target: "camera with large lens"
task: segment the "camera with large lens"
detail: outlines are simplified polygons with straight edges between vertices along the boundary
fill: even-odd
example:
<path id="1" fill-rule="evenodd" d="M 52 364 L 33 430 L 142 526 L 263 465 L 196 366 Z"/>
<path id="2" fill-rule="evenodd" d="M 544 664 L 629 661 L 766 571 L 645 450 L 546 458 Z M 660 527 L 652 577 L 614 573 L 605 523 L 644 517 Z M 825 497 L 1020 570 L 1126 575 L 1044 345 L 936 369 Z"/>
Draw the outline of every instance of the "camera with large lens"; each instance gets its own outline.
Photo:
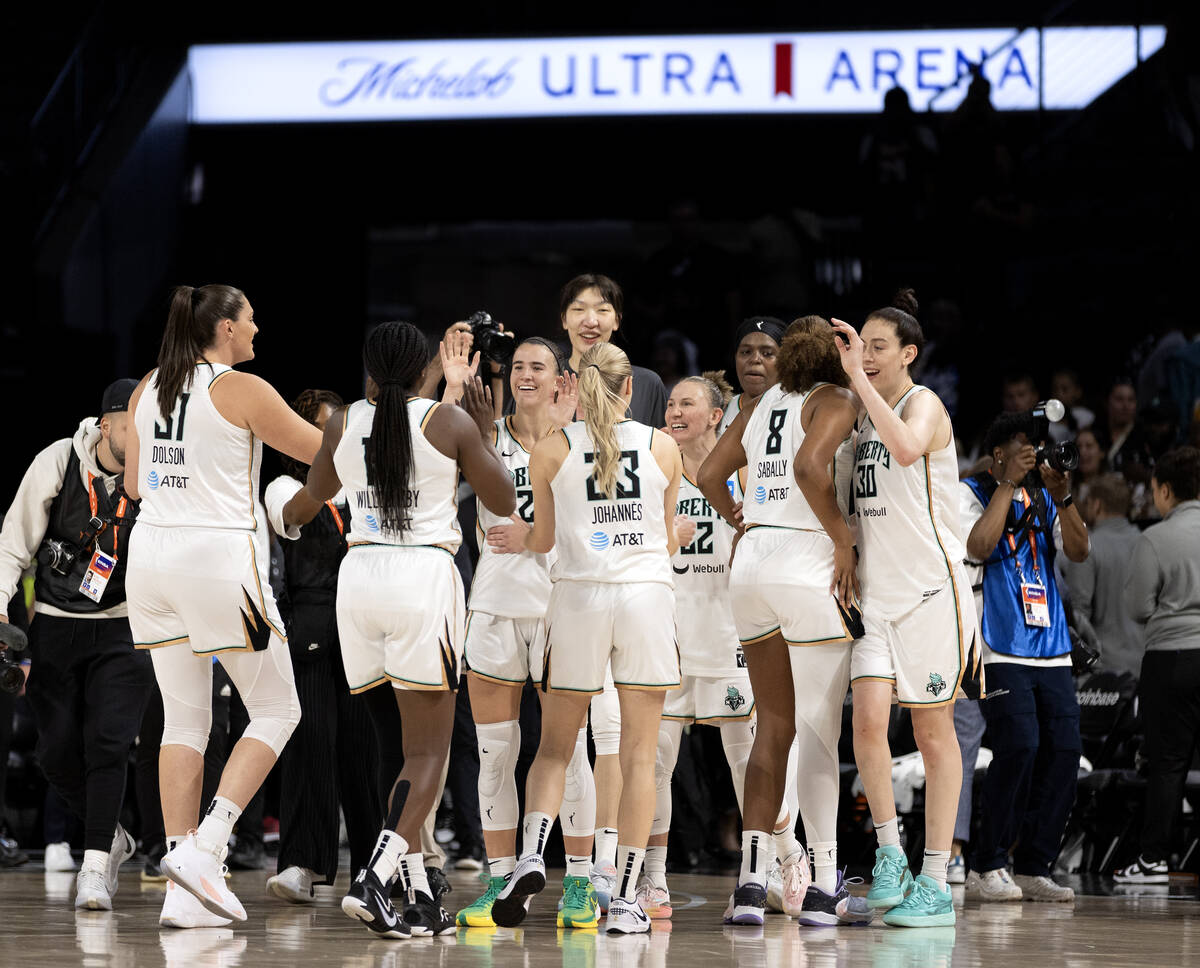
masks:
<path id="1" fill-rule="evenodd" d="M 0 651 L 0 689 L 14 695 L 20 692 L 25 680 L 24 673 L 19 663 L 12 658 L 11 652 L 24 652 L 28 645 L 27 638 L 23 630 L 7 622 L 0 622 L 0 643 L 7 647 Z"/>
<path id="2" fill-rule="evenodd" d="M 1079 464 L 1080 456 L 1076 445 L 1070 441 L 1056 443 L 1049 441 L 1049 425 L 1060 421 L 1064 418 L 1066 411 L 1065 405 L 1057 399 L 1049 399 L 1036 405 L 1029 413 L 1034 421 L 1035 431 L 1033 438 L 1036 442 L 1036 460 L 1038 465 L 1045 464 L 1061 473 L 1067 473 L 1075 470 Z"/>
<path id="3" fill-rule="evenodd" d="M 506 366 L 510 364 L 515 350 L 516 342 L 514 335 L 501 329 L 486 311 L 476 311 L 466 321 L 470 326 L 473 339 L 473 348 L 479 351 L 484 358 L 501 366 Z"/>
<path id="4" fill-rule="evenodd" d="M 37 555 L 38 562 L 49 567 L 60 575 L 66 576 L 71 573 L 79 557 L 87 552 L 96 538 L 104 529 L 106 525 L 103 519 L 93 516 L 89 521 L 84 531 L 80 534 L 78 543 L 57 539 L 47 538 L 39 549 Z"/>

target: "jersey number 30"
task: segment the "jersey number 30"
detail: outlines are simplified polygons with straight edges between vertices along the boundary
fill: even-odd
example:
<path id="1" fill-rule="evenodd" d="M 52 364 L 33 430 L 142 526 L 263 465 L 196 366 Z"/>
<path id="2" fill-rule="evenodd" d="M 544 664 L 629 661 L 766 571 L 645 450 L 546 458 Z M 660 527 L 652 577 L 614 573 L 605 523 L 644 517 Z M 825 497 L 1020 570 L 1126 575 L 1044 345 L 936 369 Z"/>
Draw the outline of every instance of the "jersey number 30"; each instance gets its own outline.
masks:
<path id="1" fill-rule="evenodd" d="M 615 499 L 637 499 L 641 497 L 640 490 L 640 480 L 637 474 L 639 463 L 639 455 L 636 450 L 621 451 L 621 469 L 624 473 L 624 479 L 618 479 Z M 592 501 L 606 501 L 611 500 L 598 491 L 594 477 L 590 475 L 587 480 L 587 500 Z M 591 465 L 594 461 L 594 454 L 590 452 L 584 452 L 584 464 Z"/>
<path id="2" fill-rule="evenodd" d="M 861 464 L 857 466 L 858 486 L 855 494 L 855 498 L 873 498 L 877 496 L 877 489 L 875 477 L 875 464 Z"/>

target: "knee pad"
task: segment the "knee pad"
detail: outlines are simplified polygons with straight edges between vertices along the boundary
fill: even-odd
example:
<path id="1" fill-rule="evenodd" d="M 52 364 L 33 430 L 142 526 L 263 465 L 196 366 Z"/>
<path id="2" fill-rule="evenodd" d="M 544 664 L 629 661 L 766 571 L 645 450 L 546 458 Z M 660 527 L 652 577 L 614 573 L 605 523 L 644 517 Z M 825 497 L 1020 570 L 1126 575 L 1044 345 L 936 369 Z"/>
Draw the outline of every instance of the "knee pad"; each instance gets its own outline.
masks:
<path id="1" fill-rule="evenodd" d="M 745 778 L 749 759 L 754 743 L 754 731 L 751 723 L 730 723 L 721 726 L 720 730 L 723 749 L 729 766 L 739 809 L 743 809 Z"/>
<path id="2" fill-rule="evenodd" d="M 664 719 L 660 724 L 656 751 L 655 774 L 656 791 L 669 787 L 678 756 L 682 732 L 682 724 Z"/>
<path id="3" fill-rule="evenodd" d="M 517 721 L 511 720 L 499 723 L 476 725 L 476 731 L 480 765 L 477 789 L 479 797 L 481 827 L 486 830 L 507 830 L 516 828 L 520 819 L 515 777 L 515 768 L 520 750 L 520 727 Z"/>
<path id="4" fill-rule="evenodd" d="M 615 689 L 594 696 L 590 705 L 591 728 L 597 755 L 618 755 L 620 750 L 620 701 Z"/>
<path id="5" fill-rule="evenodd" d="M 207 748 L 211 726 L 211 715 L 202 722 L 198 720 L 190 722 L 172 722 L 168 716 L 164 724 L 160 746 L 179 745 L 192 749 L 203 757 Z"/>
<path id="6" fill-rule="evenodd" d="M 594 835 L 596 807 L 595 781 L 587 758 L 586 739 L 586 729 L 581 729 L 578 734 L 575 749 L 566 771 L 562 809 L 559 815 L 563 835 L 569 837 L 589 837 Z"/>
<path id="7" fill-rule="evenodd" d="M 278 758 L 301 719 L 301 709 L 294 683 L 288 683 L 286 694 L 260 695 L 253 689 L 243 699 L 250 721 L 242 737 L 255 739 L 271 748 Z"/>

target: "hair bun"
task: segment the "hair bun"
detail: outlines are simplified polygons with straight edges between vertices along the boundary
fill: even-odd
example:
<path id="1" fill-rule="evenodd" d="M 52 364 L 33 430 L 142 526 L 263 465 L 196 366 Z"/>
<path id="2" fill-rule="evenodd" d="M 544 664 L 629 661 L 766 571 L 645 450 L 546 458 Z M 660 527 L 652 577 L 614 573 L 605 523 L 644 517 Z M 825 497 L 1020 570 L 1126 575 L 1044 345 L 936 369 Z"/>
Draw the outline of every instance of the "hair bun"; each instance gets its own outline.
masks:
<path id="1" fill-rule="evenodd" d="M 891 302 L 892 306 L 905 312 L 916 318 L 918 311 L 918 303 L 914 289 L 910 288 L 904 288 L 897 291 Z"/>

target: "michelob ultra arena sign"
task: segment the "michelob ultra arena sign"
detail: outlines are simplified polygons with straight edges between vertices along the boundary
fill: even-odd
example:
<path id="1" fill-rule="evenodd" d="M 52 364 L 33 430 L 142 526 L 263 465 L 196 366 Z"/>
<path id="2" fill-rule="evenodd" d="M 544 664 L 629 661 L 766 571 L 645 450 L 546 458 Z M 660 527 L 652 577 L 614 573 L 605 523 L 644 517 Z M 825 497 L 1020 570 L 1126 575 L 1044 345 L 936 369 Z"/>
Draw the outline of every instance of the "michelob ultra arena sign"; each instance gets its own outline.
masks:
<path id="1" fill-rule="evenodd" d="M 917 30 L 787 34 L 440 40 L 194 46 L 189 52 L 192 122 L 204 124 L 511 118 L 525 117 L 878 112 L 893 85 L 906 88 L 916 109 L 951 110 L 962 100 L 974 65 L 981 64 L 992 86 L 992 103 L 1001 110 L 1074 109 L 1085 106 L 1163 46 L 1166 30 L 1159 25 L 1028 29 Z"/>

